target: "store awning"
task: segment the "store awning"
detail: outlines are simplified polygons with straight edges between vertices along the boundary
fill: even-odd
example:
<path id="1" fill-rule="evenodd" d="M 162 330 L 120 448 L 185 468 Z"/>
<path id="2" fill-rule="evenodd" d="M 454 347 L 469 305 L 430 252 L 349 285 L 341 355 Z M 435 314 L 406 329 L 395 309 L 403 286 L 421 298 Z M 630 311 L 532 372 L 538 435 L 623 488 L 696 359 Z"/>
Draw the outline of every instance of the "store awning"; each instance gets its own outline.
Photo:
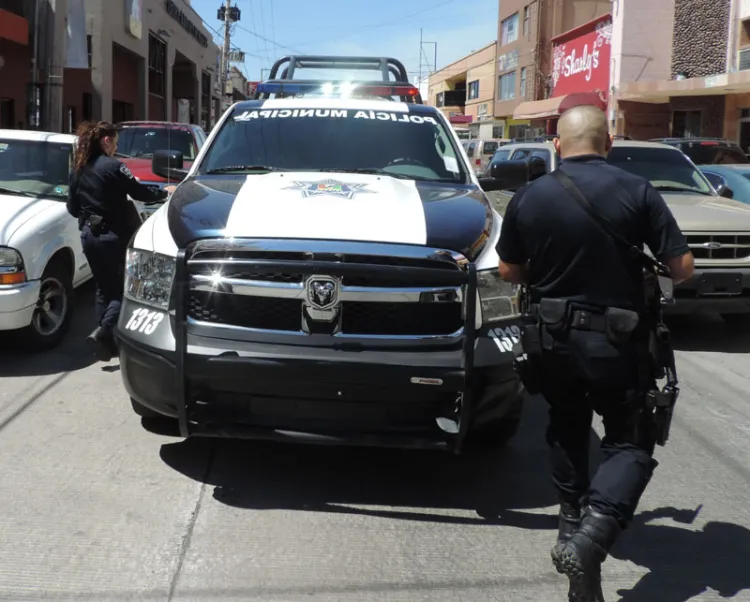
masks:
<path id="1" fill-rule="evenodd" d="M 557 117 L 561 115 L 564 111 L 575 106 L 584 105 L 593 105 L 605 110 L 607 104 L 602 92 L 586 92 L 582 93 L 574 93 L 537 101 L 530 101 L 522 103 L 516 108 L 513 114 L 514 119 L 536 120 Z"/>
<path id="2" fill-rule="evenodd" d="M 617 96 L 618 100 L 654 103 L 668 103 L 670 97 L 722 95 L 750 93 L 750 71 L 744 70 L 731 73 L 725 73 L 712 76 L 689 78 L 678 80 L 660 80 L 626 83 L 621 84 Z"/>

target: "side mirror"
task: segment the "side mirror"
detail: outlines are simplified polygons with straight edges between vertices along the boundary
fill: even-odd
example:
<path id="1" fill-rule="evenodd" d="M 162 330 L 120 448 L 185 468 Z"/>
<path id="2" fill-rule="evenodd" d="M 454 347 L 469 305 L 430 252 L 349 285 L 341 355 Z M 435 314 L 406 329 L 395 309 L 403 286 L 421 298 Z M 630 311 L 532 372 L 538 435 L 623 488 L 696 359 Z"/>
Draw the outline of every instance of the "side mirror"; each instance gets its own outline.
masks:
<path id="1" fill-rule="evenodd" d="M 527 184 L 532 178 L 532 172 L 531 167 L 534 162 L 528 162 L 525 160 L 507 160 L 494 162 L 490 166 L 489 171 L 489 177 L 479 178 L 480 187 L 486 192 L 502 190 L 515 190 Z"/>
<path id="2" fill-rule="evenodd" d="M 181 182 L 187 176 L 188 170 L 184 169 L 184 160 L 183 155 L 180 151 L 166 150 L 159 150 L 154 152 L 152 160 L 152 172 L 157 175 L 172 181 Z"/>
<path id="3" fill-rule="evenodd" d="M 721 196 L 725 198 L 733 199 L 734 193 L 733 195 L 733 190 L 724 184 L 719 184 L 716 189 L 717 193 Z"/>

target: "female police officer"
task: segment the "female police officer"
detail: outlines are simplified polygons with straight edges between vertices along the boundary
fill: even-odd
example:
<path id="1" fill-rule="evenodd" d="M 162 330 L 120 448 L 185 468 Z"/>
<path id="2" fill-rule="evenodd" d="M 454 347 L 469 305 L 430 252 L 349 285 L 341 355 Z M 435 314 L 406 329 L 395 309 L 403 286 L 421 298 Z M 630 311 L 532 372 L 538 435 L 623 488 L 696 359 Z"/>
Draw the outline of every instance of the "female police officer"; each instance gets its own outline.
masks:
<path id="1" fill-rule="evenodd" d="M 118 145 L 118 130 L 112 123 L 103 122 L 82 122 L 77 131 L 78 138 L 73 171 L 71 175 L 67 211 L 79 220 L 82 246 L 96 284 L 96 294 L 98 326 L 86 339 L 99 360 L 108 361 L 118 354 L 114 335 L 123 294 L 126 245 L 141 223 L 135 207 L 128 197 L 144 202 L 165 200 L 175 187 L 170 185 L 162 190 L 148 188 L 136 180 L 126 166 L 113 157 Z"/>

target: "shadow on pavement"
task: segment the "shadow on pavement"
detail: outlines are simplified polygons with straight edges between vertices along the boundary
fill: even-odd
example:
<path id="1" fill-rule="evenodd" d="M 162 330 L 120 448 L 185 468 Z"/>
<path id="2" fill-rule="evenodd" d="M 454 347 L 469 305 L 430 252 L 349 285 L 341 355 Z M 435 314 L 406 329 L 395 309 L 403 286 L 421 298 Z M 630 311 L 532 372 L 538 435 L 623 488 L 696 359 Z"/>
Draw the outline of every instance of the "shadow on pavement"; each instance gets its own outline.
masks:
<path id="1" fill-rule="evenodd" d="M 669 518 L 683 524 L 692 524 L 700 510 L 700 506 L 695 510 L 681 510 L 669 507 L 645 512 L 637 515 L 632 526 L 615 545 L 611 554 L 615 558 L 630 561 L 649 570 L 632 589 L 617 591 L 621 597 L 620 602 L 687 602 L 709 589 L 716 591 L 723 598 L 732 598 L 741 591 L 750 589 L 750 572 L 747 567 L 750 556 L 750 530 L 732 523 L 711 521 L 705 524 L 701 530 L 693 530 L 676 526 L 647 524 L 651 520 Z"/>
<path id="2" fill-rule="evenodd" d="M 527 403 L 519 433 L 506 448 L 469 449 L 461 457 L 446 453 L 381 449 L 325 447 L 230 440 L 191 439 L 163 445 L 160 454 L 163 461 L 173 469 L 195 480 L 214 486 L 214 499 L 230 506 L 257 510 L 279 509 L 351 514 L 406 520 L 479 525 L 504 525 L 527 529 L 557 529 L 557 514 L 522 512 L 518 510 L 549 507 L 557 503 L 550 477 L 548 454 L 543 431 L 546 424 L 546 409 L 542 400 L 532 399 Z M 444 510 L 474 511 L 476 515 L 454 516 Z M 592 446 L 599 446 L 599 440 L 592 428 Z"/>
<path id="3" fill-rule="evenodd" d="M 85 338 L 93 329 L 95 325 L 94 292 L 93 282 L 89 282 L 76 290 L 76 309 L 70 330 L 60 345 L 53 350 L 36 353 L 24 351 L 18 343 L 18 333 L 0 333 L 0 377 L 12 377 L 41 376 L 84 369 L 96 362 L 85 342 Z"/>
<path id="4" fill-rule="evenodd" d="M 743 331 L 729 326 L 717 315 L 703 314 L 692 316 L 673 316 L 667 317 L 666 322 L 672 333 L 675 349 L 681 351 L 718 352 L 727 353 L 750 353 L 750 332 Z"/>

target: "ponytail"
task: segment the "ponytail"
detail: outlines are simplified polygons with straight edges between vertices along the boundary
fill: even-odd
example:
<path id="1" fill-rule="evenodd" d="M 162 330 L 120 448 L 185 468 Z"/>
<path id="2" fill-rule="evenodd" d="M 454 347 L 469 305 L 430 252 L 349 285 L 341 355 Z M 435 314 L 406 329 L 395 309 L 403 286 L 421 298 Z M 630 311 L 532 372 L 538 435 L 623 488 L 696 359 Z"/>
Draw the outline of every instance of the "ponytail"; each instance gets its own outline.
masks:
<path id="1" fill-rule="evenodd" d="M 77 145 L 74 162 L 74 172 L 78 174 L 83 167 L 90 163 L 100 156 L 103 152 L 101 146 L 102 139 L 109 136 L 113 137 L 117 135 L 117 128 L 112 123 L 104 121 L 96 122 L 89 122 L 82 122 L 78 127 L 76 133 L 78 137 Z"/>

